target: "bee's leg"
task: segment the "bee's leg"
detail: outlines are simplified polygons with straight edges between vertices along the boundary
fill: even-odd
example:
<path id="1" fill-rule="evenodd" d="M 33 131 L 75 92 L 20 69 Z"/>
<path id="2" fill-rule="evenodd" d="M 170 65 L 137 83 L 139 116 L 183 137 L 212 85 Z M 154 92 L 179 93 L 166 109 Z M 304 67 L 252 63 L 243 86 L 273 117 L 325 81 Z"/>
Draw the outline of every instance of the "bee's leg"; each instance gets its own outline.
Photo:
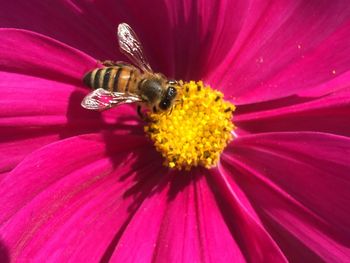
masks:
<path id="1" fill-rule="evenodd" d="M 119 61 L 106 60 L 104 61 L 97 60 L 97 63 L 100 64 L 101 64 L 106 67 L 119 66 L 126 66 L 133 67 L 132 65 L 125 62 Z"/>
<path id="2" fill-rule="evenodd" d="M 109 60 L 102 61 L 98 60 L 98 62 L 97 60 L 98 64 L 102 64 L 104 66 L 108 67 L 117 65 L 117 63 L 113 61 Z"/>
<path id="3" fill-rule="evenodd" d="M 140 118 L 144 121 L 147 122 L 151 122 L 151 118 L 148 116 L 143 114 L 141 105 L 138 105 L 137 108 L 137 113 Z"/>
<path id="4" fill-rule="evenodd" d="M 182 108 L 183 106 L 184 101 L 183 98 L 180 99 L 181 103 Z"/>
<path id="5" fill-rule="evenodd" d="M 142 120 L 145 120 L 145 116 L 143 114 L 141 110 L 142 109 L 140 104 L 139 106 L 138 104 L 137 109 L 137 113 Z"/>
<path id="6" fill-rule="evenodd" d="M 169 112 L 168 110 L 168 113 L 170 116 L 173 110 L 173 108 L 172 106 Z"/>

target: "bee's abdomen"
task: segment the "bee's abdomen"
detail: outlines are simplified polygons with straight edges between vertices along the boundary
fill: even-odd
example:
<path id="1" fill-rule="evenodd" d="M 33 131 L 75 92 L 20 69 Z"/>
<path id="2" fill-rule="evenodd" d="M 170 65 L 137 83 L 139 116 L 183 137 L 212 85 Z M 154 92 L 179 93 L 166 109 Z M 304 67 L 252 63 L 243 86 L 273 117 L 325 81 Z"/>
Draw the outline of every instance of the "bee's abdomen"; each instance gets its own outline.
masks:
<path id="1" fill-rule="evenodd" d="M 89 86 L 90 88 L 95 89 L 102 88 L 111 92 L 127 92 L 129 88 L 129 85 L 133 78 L 134 73 L 132 69 L 128 67 L 116 66 L 111 67 L 98 68 L 91 71 L 86 74 L 83 79 L 85 85 Z"/>

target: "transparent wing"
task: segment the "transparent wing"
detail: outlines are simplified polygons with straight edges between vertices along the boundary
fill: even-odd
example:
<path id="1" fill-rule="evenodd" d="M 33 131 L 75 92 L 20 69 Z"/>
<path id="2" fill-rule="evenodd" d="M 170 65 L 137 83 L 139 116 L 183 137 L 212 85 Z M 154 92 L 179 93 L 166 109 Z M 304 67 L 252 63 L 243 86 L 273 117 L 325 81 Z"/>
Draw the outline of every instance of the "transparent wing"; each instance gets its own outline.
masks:
<path id="1" fill-rule="evenodd" d="M 118 39 L 120 48 L 123 53 L 136 65 L 143 71 L 146 72 L 152 72 L 152 70 L 150 66 L 143 53 L 142 45 L 139 40 L 136 34 L 129 25 L 125 23 L 122 23 L 118 25 Z"/>
<path id="2" fill-rule="evenodd" d="M 117 92 L 113 92 L 113 93 L 107 91 L 101 88 L 100 88 L 93 91 L 86 96 L 81 103 L 81 106 L 87 109 L 94 110 L 98 110 L 100 111 L 108 109 L 112 107 L 117 106 L 123 104 L 140 102 L 144 101 L 139 96 L 135 95 Z"/>

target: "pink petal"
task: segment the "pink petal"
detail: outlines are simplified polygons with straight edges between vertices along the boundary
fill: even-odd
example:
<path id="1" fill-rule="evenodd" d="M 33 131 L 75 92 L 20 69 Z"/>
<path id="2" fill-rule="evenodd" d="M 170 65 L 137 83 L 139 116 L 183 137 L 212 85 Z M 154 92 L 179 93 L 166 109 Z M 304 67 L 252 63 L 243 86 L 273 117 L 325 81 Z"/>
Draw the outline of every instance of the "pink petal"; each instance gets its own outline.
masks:
<path id="1" fill-rule="evenodd" d="M 348 245 L 350 241 L 350 212 L 348 204 L 350 199 L 349 189 L 350 185 L 349 177 L 350 169 L 350 140 L 346 137 L 327 134 L 302 132 L 298 133 L 271 133 L 242 137 L 236 140 L 223 156 L 223 168 L 225 172 L 231 175 L 229 180 L 231 185 L 237 183 L 245 193 L 269 232 L 289 259 L 296 262 L 303 261 L 312 262 L 319 261 L 346 262 L 350 260 Z"/>
<path id="2" fill-rule="evenodd" d="M 230 174 L 219 167 L 219 169 L 212 170 L 212 176 L 208 176 L 209 183 L 212 187 L 213 192 L 216 193 L 217 202 L 221 205 L 221 213 L 223 214 L 232 234 L 236 239 L 248 262 L 286 262 L 287 260 L 276 243 L 265 228 L 256 214 L 250 202 L 242 190 L 233 182 L 229 178 Z"/>
<path id="3" fill-rule="evenodd" d="M 19 28 L 37 32 L 58 40 L 85 52 L 92 56 L 106 59 L 119 51 L 116 46 L 115 23 L 111 23 L 103 12 L 109 9 L 115 10 L 114 18 L 118 16 L 116 3 L 111 2 L 106 4 L 103 10 L 98 9 L 94 2 L 82 1 L 78 4 L 68 0 L 45 2 L 38 0 L 32 1 L 2 2 L 0 6 L 0 19 L 2 27 Z"/>
<path id="4" fill-rule="evenodd" d="M 144 201 L 125 230 L 111 258 L 111 262 L 213 262 L 246 262 L 239 246 L 228 228 L 215 199 L 214 195 L 209 187 L 204 174 L 198 173 L 194 174 L 175 174 L 164 177 L 152 195 Z"/>
<path id="5" fill-rule="evenodd" d="M 322 84 L 322 86 L 327 86 L 329 90 L 334 92 L 319 98 L 305 97 L 290 97 L 283 100 L 278 100 L 248 105 L 240 105 L 235 113 L 234 123 L 239 127 L 240 133 L 252 133 L 278 131 L 319 131 L 342 135 L 350 136 L 350 127 L 347 120 L 350 115 L 350 89 L 349 82 L 345 79 L 338 80 Z"/>
<path id="6" fill-rule="evenodd" d="M 207 76 L 225 59 L 237 36 L 246 14 L 245 11 L 249 5 L 247 1 L 224 1 L 207 0 L 203 1 L 165 1 L 170 22 L 170 28 L 166 29 L 171 32 L 169 41 L 173 44 L 167 55 L 174 63 L 175 77 L 181 79 L 192 80 L 207 79 Z"/>
<path id="7" fill-rule="evenodd" d="M 274 99 L 296 94 L 302 94 L 306 88 L 315 93 L 319 93 L 318 84 L 328 81 L 349 70 L 350 66 L 350 39 L 349 35 L 350 29 L 350 7 L 345 0 L 334 1 L 331 6 L 328 1 L 318 2 L 305 1 L 299 1 L 254 1 L 251 6 L 235 43 L 224 62 L 208 79 L 218 87 L 222 87 L 225 93 L 233 96 L 237 104 L 256 102 Z"/>
<path id="8" fill-rule="evenodd" d="M 122 134 L 128 133 L 132 131 L 142 133 L 142 130 L 133 128 L 138 122 L 133 119 L 135 111 L 128 107 L 106 112 L 102 114 L 85 110 L 80 106 L 80 102 L 89 90 L 82 87 L 82 77 L 85 72 L 95 67 L 96 63 L 93 59 L 70 47 L 49 38 L 31 32 L 20 30 L 2 30 L 0 36 L 1 57 L 0 66 L 1 89 L 0 106 L 1 148 L 4 150 L 0 152 L 0 172 L 5 172 L 10 170 L 14 167 L 29 153 L 47 144 L 73 135 L 115 129 Z M 115 114 L 119 112 L 125 115 Z M 45 60 L 40 59 L 45 56 Z"/>
<path id="9" fill-rule="evenodd" d="M 0 40 L 1 56 L 0 67 L 1 71 L 12 72 L 41 77 L 43 78 L 61 82 L 74 84 L 78 86 L 82 86 L 81 81 L 83 75 L 98 64 L 95 60 L 79 51 L 63 44 L 55 40 L 29 31 L 12 29 L 0 29 Z"/>
<path id="10" fill-rule="evenodd" d="M 113 239 L 126 225 L 147 194 L 159 180 L 157 171 L 162 171 L 160 158 L 151 151 L 143 147 L 145 141 L 143 137 L 131 135 L 122 137 L 111 135 L 106 136 L 96 135 L 87 135 L 70 138 L 50 145 L 30 155 L 0 182 L 0 235 L 11 256 L 11 261 L 17 262 L 29 259 L 36 262 L 49 261 L 61 262 L 69 260 L 75 262 L 98 261 L 105 253 Z M 160 164 L 150 166 L 150 162 Z M 136 150 L 130 153 L 130 147 Z M 137 169 L 143 173 L 136 173 Z"/>
<path id="11" fill-rule="evenodd" d="M 30 2 L 23 1 L 14 3 L 10 2 L 4 2 L 0 4 L 0 22 L 3 27 L 10 27 L 28 29 L 51 37 L 78 49 L 100 60 L 127 60 L 119 51 L 117 37 L 116 33 L 117 25 L 122 22 L 127 22 L 133 27 L 145 48 L 146 57 L 149 59 L 154 68 L 163 72 L 169 74 L 173 65 L 172 54 L 174 53 L 172 47 L 172 27 L 169 23 L 169 16 L 168 11 L 164 3 L 159 3 L 156 8 L 147 1 L 140 1 L 136 4 L 133 2 L 126 2 L 122 3 L 114 1 L 81 1 L 77 3 L 67 0 L 50 2 L 50 4 L 38 0 L 34 0 Z M 162 46 L 161 50 L 156 47 Z"/>
<path id="12" fill-rule="evenodd" d="M 17 164 L 29 153 L 49 143 L 78 134 L 88 133 L 109 130 L 115 130 L 119 134 L 124 134 L 132 132 L 143 136 L 143 132 L 141 126 L 135 126 L 136 111 L 130 107 L 125 107 L 110 111 L 103 114 L 86 110 L 81 107 L 80 103 L 88 91 L 70 85 L 40 78 L 17 74 L 9 73 L 0 73 L 2 94 L 0 98 L 0 108 L 1 116 L 0 120 L 1 134 L 2 139 L 0 144 L 3 151 L 0 152 L 0 171 L 2 172 L 11 170 Z"/>

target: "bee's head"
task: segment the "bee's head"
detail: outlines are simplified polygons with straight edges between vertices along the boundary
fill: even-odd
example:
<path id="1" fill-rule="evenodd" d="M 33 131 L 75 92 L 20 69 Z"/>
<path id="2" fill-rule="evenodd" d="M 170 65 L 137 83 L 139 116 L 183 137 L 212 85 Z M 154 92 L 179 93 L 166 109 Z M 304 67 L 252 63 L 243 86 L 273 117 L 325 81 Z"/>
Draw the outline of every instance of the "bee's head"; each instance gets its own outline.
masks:
<path id="1" fill-rule="evenodd" d="M 164 111 L 165 111 L 169 110 L 172 106 L 178 94 L 177 89 L 178 84 L 177 81 L 172 80 L 168 80 L 166 84 L 166 89 L 159 104 L 159 108 Z"/>

